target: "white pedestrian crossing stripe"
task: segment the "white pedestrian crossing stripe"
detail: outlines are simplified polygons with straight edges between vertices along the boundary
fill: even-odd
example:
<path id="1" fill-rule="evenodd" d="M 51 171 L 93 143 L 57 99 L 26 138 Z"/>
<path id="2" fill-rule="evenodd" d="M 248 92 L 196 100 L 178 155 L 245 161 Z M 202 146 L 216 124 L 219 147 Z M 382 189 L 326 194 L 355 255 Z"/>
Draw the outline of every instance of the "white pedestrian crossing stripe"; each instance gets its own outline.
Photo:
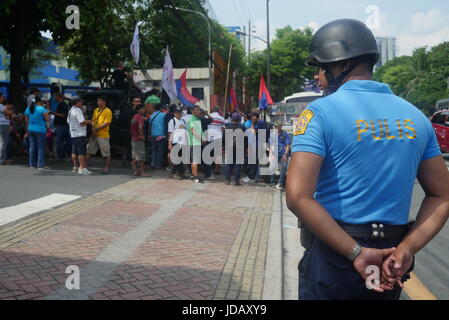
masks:
<path id="1" fill-rule="evenodd" d="M 80 198 L 82 196 L 65 194 L 54 193 L 34 200 L 22 203 L 17 205 L 4 208 L 0 209 L 0 227 L 34 214 L 45 211 L 50 210 L 56 207 Z"/>

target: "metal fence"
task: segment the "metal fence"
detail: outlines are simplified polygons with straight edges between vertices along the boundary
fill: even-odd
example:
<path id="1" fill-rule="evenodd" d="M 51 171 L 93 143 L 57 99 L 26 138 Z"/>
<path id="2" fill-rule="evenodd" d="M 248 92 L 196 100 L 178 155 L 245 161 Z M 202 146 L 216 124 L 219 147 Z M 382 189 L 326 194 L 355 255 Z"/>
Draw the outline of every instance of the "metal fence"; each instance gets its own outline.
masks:
<path id="1" fill-rule="evenodd" d="M 76 95 L 78 95 L 82 92 L 98 90 L 99 88 L 95 87 L 79 86 L 71 86 L 57 85 L 61 88 L 61 92 L 67 97 L 70 98 Z M 42 98 L 46 100 L 50 99 L 51 93 L 51 88 L 55 85 L 44 83 L 31 83 L 29 84 L 23 84 L 22 87 L 27 88 L 37 88 L 41 93 Z M 4 96 L 9 97 L 9 86 L 10 86 L 9 82 L 0 82 L 0 92 L 2 92 Z"/>

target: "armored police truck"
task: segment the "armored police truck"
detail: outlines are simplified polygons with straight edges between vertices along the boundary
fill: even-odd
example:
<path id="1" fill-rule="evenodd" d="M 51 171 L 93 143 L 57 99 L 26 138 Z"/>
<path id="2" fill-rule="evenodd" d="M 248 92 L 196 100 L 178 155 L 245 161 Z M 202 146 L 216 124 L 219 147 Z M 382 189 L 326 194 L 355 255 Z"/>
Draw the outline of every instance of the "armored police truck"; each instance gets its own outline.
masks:
<path id="1" fill-rule="evenodd" d="M 129 160 L 130 146 L 130 122 L 134 113 L 131 104 L 134 97 L 139 97 L 143 100 L 146 97 L 139 92 L 130 90 L 116 90 L 107 89 L 103 90 L 92 91 L 81 94 L 81 98 L 86 101 L 87 113 L 88 118 L 91 119 L 95 108 L 97 107 L 97 99 L 101 97 L 105 97 L 107 102 L 107 106 L 112 112 L 113 117 L 110 127 L 110 144 L 112 153 L 121 157 L 125 160 Z"/>

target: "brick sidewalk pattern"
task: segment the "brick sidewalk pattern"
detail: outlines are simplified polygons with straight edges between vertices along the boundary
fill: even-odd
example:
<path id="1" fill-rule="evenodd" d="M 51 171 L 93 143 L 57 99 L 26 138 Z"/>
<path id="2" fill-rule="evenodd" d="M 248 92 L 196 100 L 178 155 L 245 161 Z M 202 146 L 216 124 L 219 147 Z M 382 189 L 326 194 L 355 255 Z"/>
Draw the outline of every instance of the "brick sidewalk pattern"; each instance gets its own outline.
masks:
<path id="1" fill-rule="evenodd" d="M 224 299 L 261 299 L 268 235 L 273 197 L 273 190 L 264 186 L 226 186 L 220 181 L 211 181 L 196 186 L 190 180 L 181 181 L 167 179 L 163 172 L 151 178 L 140 178 L 46 213 L 38 215 L 0 229 L 0 299 L 190 299 L 201 300 Z M 68 276 L 65 272 L 68 265 L 76 265 L 80 270 L 80 290 L 69 290 L 64 286 Z"/>

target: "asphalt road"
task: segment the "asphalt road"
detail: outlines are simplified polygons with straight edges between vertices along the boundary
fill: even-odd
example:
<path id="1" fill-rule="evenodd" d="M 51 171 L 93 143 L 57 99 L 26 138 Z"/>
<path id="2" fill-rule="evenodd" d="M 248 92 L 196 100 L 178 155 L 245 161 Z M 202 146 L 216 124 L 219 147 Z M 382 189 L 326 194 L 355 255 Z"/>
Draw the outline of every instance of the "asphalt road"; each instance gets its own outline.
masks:
<path id="1" fill-rule="evenodd" d="M 84 197 L 88 196 L 134 179 L 131 169 L 123 167 L 120 161 L 114 161 L 112 162 L 110 175 L 101 175 L 101 167 L 103 163 L 101 159 L 93 159 L 91 168 L 95 175 L 89 176 L 82 176 L 72 173 L 72 165 L 63 161 L 53 162 L 49 162 L 51 170 L 47 172 L 41 172 L 35 169 L 30 169 L 26 164 L 24 159 L 19 159 L 19 164 L 8 166 L 0 166 L 0 208 L 8 207 L 49 195 L 55 193 L 78 195 Z"/>
<path id="2" fill-rule="evenodd" d="M 448 222 L 438 235 L 421 251 L 417 254 L 415 262 L 415 268 L 414 272 L 425 286 L 426 286 L 437 299 L 449 300 L 449 224 Z M 411 217 L 415 218 L 421 204 L 424 194 L 422 189 L 418 183 L 416 183 L 414 191 L 411 209 Z"/>

